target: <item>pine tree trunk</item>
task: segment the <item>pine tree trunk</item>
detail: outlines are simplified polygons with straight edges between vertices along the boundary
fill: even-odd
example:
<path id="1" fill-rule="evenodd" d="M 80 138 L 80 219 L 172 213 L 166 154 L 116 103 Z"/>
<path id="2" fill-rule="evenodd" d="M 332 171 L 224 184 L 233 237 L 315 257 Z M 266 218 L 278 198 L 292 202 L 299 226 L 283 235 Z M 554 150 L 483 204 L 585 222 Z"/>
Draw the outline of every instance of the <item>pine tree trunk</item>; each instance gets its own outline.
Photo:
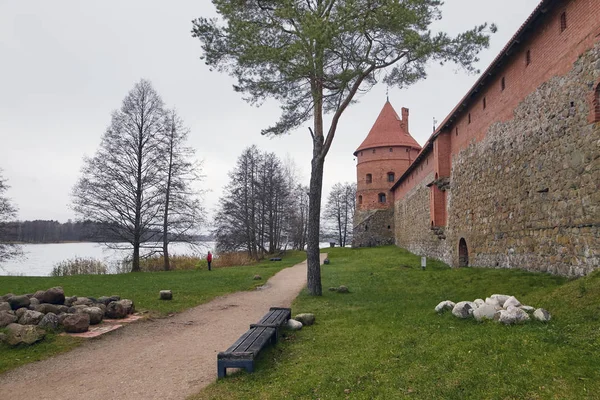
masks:
<path id="1" fill-rule="evenodd" d="M 311 173 L 309 197 L 308 231 L 307 238 L 307 287 L 309 294 L 318 296 L 322 295 L 322 289 L 320 267 L 320 252 L 319 248 L 320 226 L 320 218 L 323 176 L 324 160 L 320 155 L 323 145 L 323 141 L 322 136 L 315 135 L 313 142 L 313 155 Z"/>

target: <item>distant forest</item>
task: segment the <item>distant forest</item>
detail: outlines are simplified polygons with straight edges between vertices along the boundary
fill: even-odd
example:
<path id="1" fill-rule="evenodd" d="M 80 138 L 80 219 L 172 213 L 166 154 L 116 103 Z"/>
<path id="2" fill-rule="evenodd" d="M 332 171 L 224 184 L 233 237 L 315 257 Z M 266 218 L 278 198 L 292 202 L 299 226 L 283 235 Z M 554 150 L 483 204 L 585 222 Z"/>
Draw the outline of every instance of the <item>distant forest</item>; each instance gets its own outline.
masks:
<path id="1" fill-rule="evenodd" d="M 0 242 L 7 242 L 38 243 L 51 243 L 71 241 L 78 242 L 78 241 L 99 242 L 115 241 L 108 229 L 100 224 L 89 221 L 74 222 L 70 221 L 63 223 L 51 220 L 35 220 L 33 221 L 21 221 L 5 223 L 3 229 L 0 229 Z"/>
<path id="2" fill-rule="evenodd" d="M 49 220 L 36 220 L 32 221 L 20 221 L 1 224 L 0 235 L 0 242 L 41 243 L 76 242 L 114 242 L 122 240 L 112 232 L 110 228 L 105 224 L 96 223 L 91 221 L 82 221 L 61 223 L 57 221 Z M 160 231 L 155 231 L 152 240 L 158 241 L 162 240 L 162 235 Z M 189 238 L 189 240 L 211 240 L 210 237 L 197 236 Z"/>

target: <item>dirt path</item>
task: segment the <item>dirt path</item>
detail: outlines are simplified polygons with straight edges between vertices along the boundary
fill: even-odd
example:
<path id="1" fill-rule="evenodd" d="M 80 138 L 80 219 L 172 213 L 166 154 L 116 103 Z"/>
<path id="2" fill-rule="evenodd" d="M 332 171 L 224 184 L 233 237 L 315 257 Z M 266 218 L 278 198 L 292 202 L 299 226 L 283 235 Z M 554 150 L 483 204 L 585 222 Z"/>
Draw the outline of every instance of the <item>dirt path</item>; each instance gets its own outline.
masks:
<path id="1" fill-rule="evenodd" d="M 306 284 L 306 262 L 281 271 L 268 280 L 263 289 L 249 292 L 240 292 L 217 298 L 209 303 L 191 309 L 169 318 L 132 324 L 98 339 L 90 341 L 70 352 L 47 360 L 25 366 L 0 375 L 0 398 L 67 399 L 182 399 L 199 391 L 216 379 L 216 354 L 226 349 L 243 333 L 248 329 L 249 324 L 257 322 L 272 306 L 288 307 Z"/>

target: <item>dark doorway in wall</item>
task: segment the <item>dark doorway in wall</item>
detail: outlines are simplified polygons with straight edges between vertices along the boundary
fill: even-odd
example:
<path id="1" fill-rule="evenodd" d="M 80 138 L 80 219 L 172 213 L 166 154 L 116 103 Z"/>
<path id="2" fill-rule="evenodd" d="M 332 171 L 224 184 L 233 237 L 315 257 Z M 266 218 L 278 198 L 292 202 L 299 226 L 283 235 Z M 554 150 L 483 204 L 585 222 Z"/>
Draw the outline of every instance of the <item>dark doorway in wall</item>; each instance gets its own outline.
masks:
<path id="1" fill-rule="evenodd" d="M 461 238 L 459 242 L 459 267 L 465 267 L 469 265 L 468 252 L 468 250 L 466 242 L 464 238 Z"/>

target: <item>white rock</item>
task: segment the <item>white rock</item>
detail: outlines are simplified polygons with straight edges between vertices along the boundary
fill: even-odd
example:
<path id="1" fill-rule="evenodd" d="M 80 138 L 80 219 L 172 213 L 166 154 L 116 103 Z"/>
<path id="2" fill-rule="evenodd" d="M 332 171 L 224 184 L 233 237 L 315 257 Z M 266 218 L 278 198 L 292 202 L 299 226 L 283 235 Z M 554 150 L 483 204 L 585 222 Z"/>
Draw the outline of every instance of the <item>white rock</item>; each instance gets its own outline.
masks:
<path id="1" fill-rule="evenodd" d="M 435 311 L 439 313 L 443 312 L 447 310 L 451 310 L 450 311 L 454 308 L 455 304 L 454 302 L 448 300 L 440 302 L 435 308 Z"/>
<path id="2" fill-rule="evenodd" d="M 520 308 L 524 311 L 528 313 L 530 313 L 534 311 L 535 309 L 534 307 L 526 305 L 523 305 L 518 308 Z"/>
<path id="3" fill-rule="evenodd" d="M 524 311 L 519 308 L 513 307 L 512 306 L 510 310 L 500 310 L 494 315 L 494 319 L 507 325 L 513 324 L 526 321 L 530 319 L 529 315 Z"/>
<path id="4" fill-rule="evenodd" d="M 551 317 L 550 313 L 546 310 L 542 308 L 539 308 L 534 311 L 533 316 L 536 319 L 543 322 L 547 322 L 550 321 Z"/>
<path id="5" fill-rule="evenodd" d="M 501 307 L 499 302 L 498 300 L 494 298 L 489 298 L 489 297 L 485 299 L 485 303 L 489 305 L 491 305 L 495 307 Z"/>
<path id="6" fill-rule="evenodd" d="M 509 306 L 520 307 L 522 304 L 513 296 L 511 296 L 504 302 L 503 307 L 507 310 Z"/>
<path id="7" fill-rule="evenodd" d="M 467 301 L 463 301 L 456 304 L 452 310 L 452 314 L 459 318 L 468 318 L 472 316 L 473 312 L 477 307 L 477 305 L 473 302 Z"/>
<path id="8" fill-rule="evenodd" d="M 473 317 L 478 321 L 482 321 L 485 319 L 494 319 L 494 316 L 496 312 L 496 307 L 491 305 L 485 304 L 473 311 Z"/>
<path id="9" fill-rule="evenodd" d="M 289 319 L 287 322 L 286 327 L 288 330 L 296 331 L 301 329 L 303 325 L 302 323 L 293 319 Z"/>
<path id="10" fill-rule="evenodd" d="M 512 296 L 500 294 L 493 294 L 491 297 L 491 298 L 496 299 L 501 307 L 503 306 L 505 301 Z"/>
<path id="11" fill-rule="evenodd" d="M 477 306 L 478 307 L 480 307 L 485 304 L 485 301 L 483 299 L 477 298 L 479 299 L 475 299 L 474 302 Z"/>

